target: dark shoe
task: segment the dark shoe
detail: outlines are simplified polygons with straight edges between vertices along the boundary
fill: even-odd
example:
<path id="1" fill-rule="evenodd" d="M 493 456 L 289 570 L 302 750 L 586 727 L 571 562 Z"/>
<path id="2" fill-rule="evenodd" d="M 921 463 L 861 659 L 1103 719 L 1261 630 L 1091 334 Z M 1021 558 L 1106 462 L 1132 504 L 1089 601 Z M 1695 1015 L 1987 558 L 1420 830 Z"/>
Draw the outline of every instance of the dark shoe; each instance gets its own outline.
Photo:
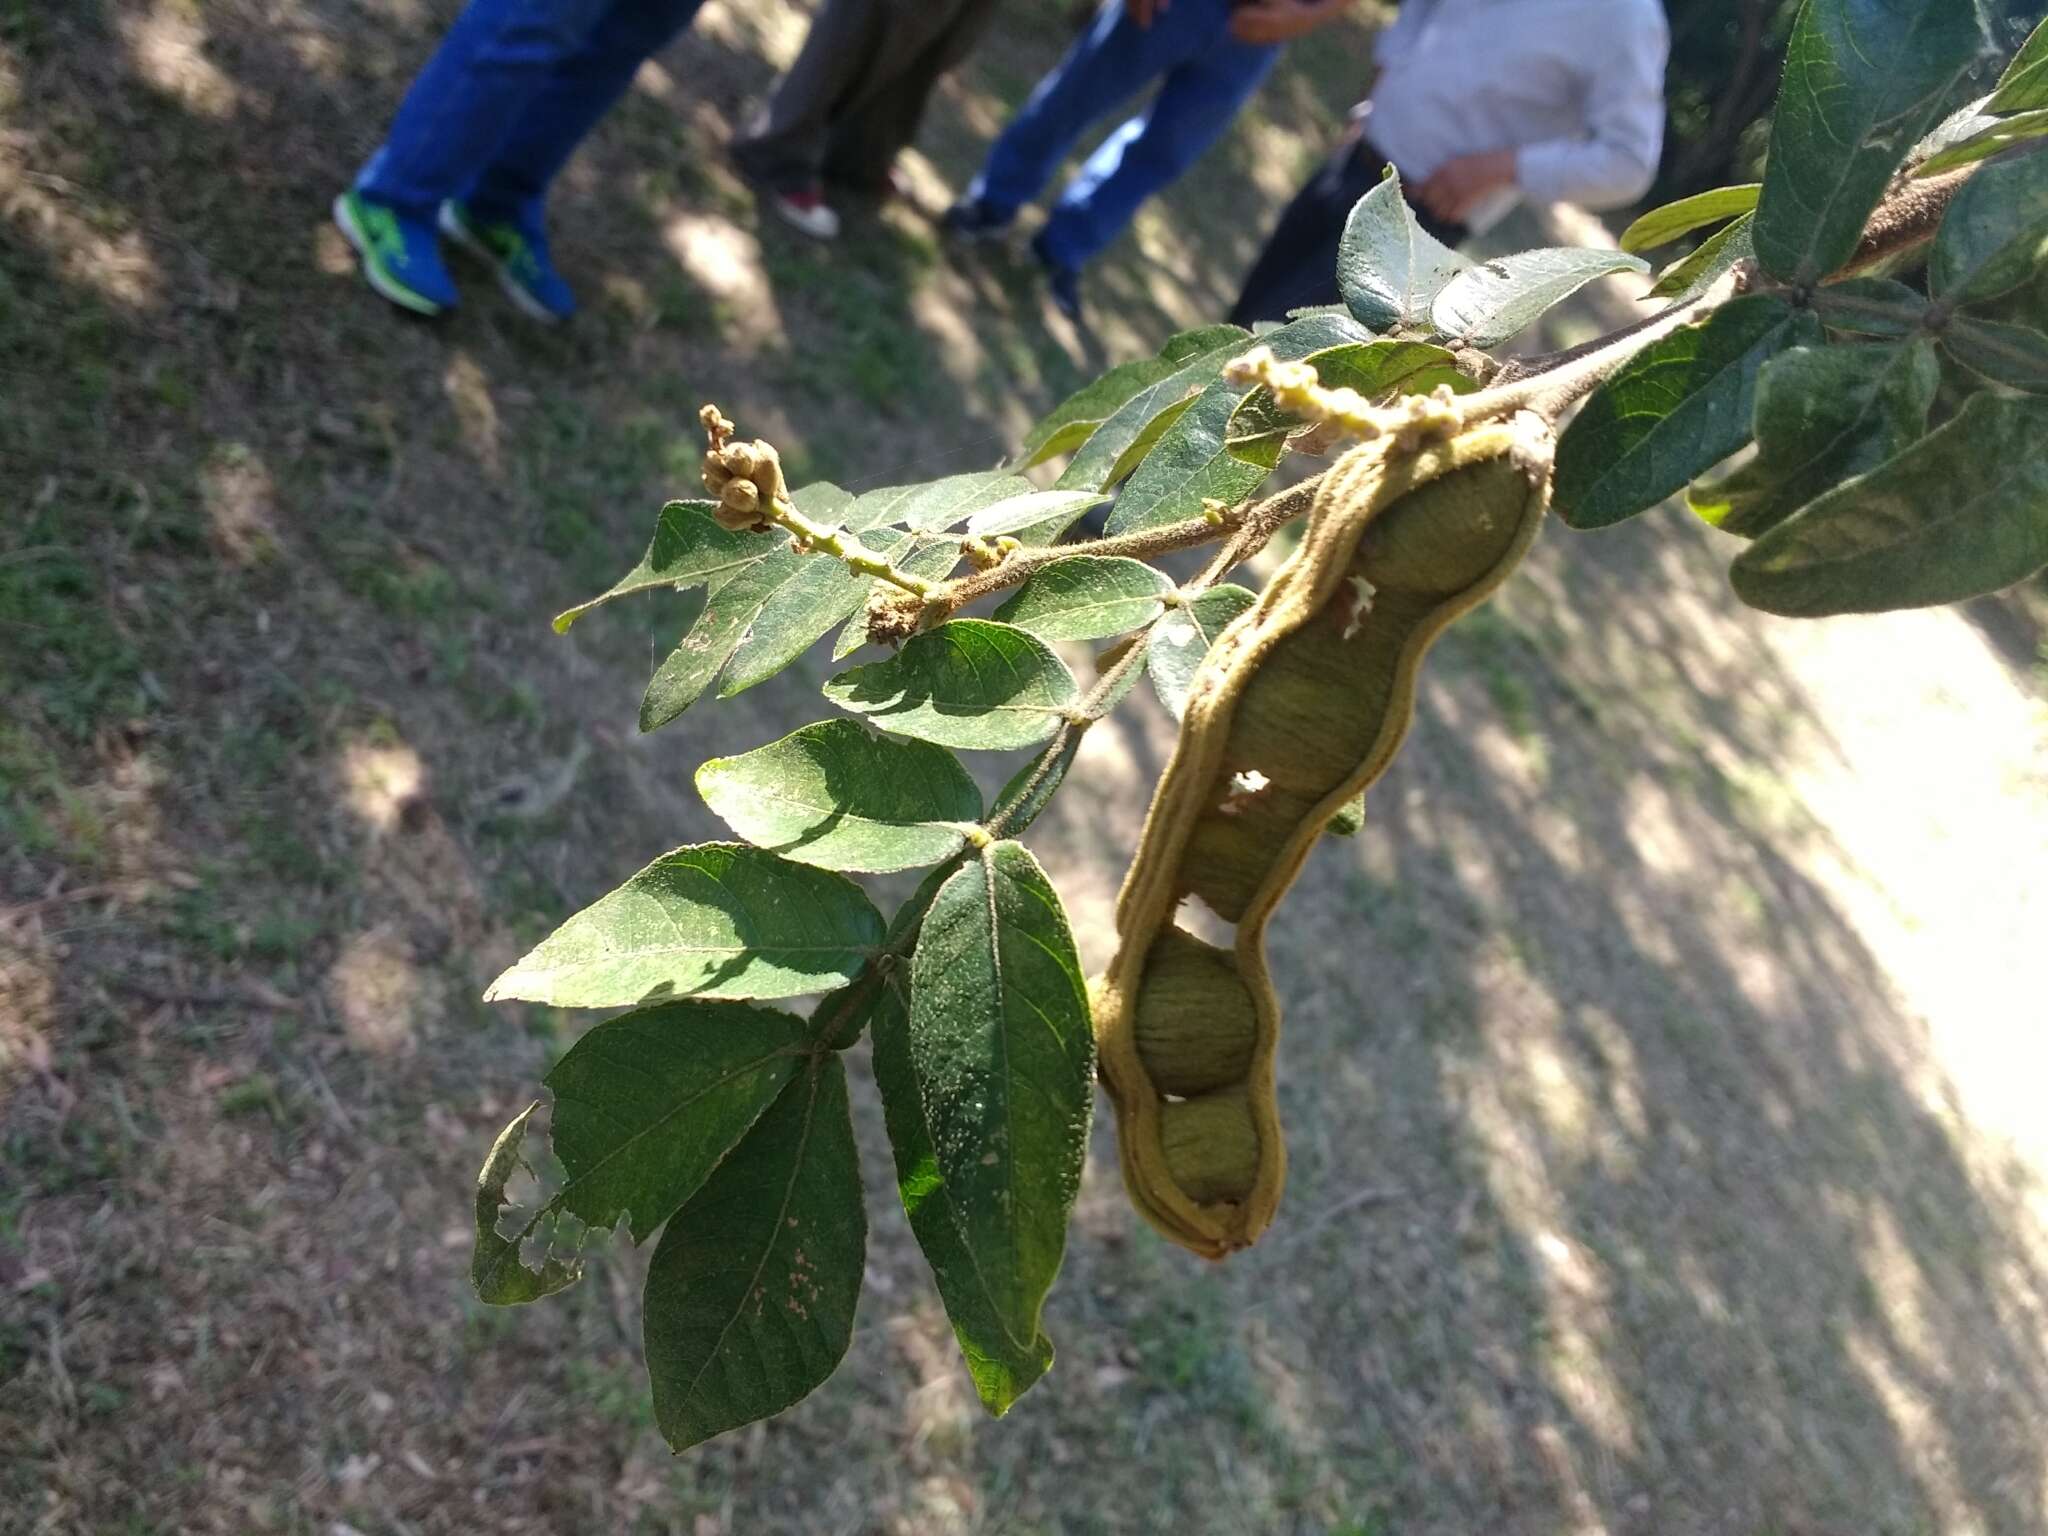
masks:
<path id="1" fill-rule="evenodd" d="M 946 233 L 958 239 L 973 241 L 999 238 L 1007 232 L 1014 218 L 1013 213 L 1000 213 L 981 200 L 964 198 L 951 206 L 941 218 L 941 227 Z"/>
<path id="2" fill-rule="evenodd" d="M 1043 270 L 1048 293 L 1057 309 L 1069 320 L 1077 324 L 1082 321 L 1082 305 L 1079 270 L 1059 263 L 1045 248 L 1041 238 L 1033 240 L 1032 250 Z"/>

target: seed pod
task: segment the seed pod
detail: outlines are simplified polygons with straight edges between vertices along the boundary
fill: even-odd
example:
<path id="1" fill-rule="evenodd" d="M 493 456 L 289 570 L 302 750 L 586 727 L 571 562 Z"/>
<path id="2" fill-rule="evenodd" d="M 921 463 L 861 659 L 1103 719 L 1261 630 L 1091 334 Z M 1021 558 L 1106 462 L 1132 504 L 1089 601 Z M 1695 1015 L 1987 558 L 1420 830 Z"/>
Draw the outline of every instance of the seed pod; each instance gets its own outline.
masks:
<path id="1" fill-rule="evenodd" d="M 1161 1092 L 1186 1098 L 1244 1081 L 1250 1067 L 1258 1029 L 1255 1006 L 1229 952 L 1203 942 L 1175 927 L 1168 927 L 1155 942 L 1146 965 L 1133 1023 L 1137 1054 L 1153 1084 Z"/>
<path id="2" fill-rule="evenodd" d="M 1505 454 L 1431 482 L 1401 499 L 1365 529 L 1358 543 L 1352 570 L 1382 592 L 1403 591 L 1442 597 L 1467 589 L 1495 566 L 1515 542 L 1519 532 L 1519 509 L 1527 489 L 1525 472 Z"/>
<path id="3" fill-rule="evenodd" d="M 1326 825 L 1381 775 L 1407 734 L 1420 662 L 1438 633 L 1498 588 L 1529 546 L 1547 506 L 1552 438 L 1542 421 L 1523 415 L 1413 447 L 1393 433 L 1346 454 L 1323 478 L 1303 542 L 1253 605 L 1220 635 L 1194 677 L 1181 729 L 1117 904 L 1118 952 L 1091 989 L 1103 1081 L 1117 1113 L 1120 1161 L 1134 1206 L 1170 1239 L 1217 1259 L 1254 1241 L 1273 1217 L 1286 1166 L 1274 1089 L 1279 1010 L 1266 965 L 1264 927 Z M 1171 926 L 1176 904 L 1191 893 L 1237 927 L 1231 960 Z M 1251 1040 L 1243 1049 L 1243 998 L 1250 1002 Z"/>
<path id="4" fill-rule="evenodd" d="M 1280 856 L 1290 834 L 1313 807 L 1316 798 L 1271 786 L 1255 793 L 1232 792 L 1226 787 L 1219 805 L 1205 812 L 1192 828 L 1187 854 L 1181 866 L 1187 880 L 1186 893 L 1197 896 L 1226 922 L 1238 923 Z"/>
<path id="5" fill-rule="evenodd" d="M 1165 1164 L 1180 1189 L 1190 1198 L 1202 1204 L 1243 1201 L 1252 1193 L 1260 1170 L 1259 1136 L 1244 1087 L 1240 1086 L 1164 1105 L 1160 1117 L 1160 1138 Z"/>

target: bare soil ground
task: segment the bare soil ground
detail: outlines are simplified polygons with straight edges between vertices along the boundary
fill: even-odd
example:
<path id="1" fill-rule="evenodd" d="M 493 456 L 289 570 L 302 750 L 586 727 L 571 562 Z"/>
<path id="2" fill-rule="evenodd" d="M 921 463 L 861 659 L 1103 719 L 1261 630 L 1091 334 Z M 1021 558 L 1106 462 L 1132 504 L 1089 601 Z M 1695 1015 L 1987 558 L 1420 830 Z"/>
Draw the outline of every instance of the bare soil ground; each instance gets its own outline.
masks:
<path id="1" fill-rule="evenodd" d="M 551 636 L 545 618 L 631 562 L 662 495 L 688 483 L 703 399 L 783 444 L 797 473 L 860 488 L 994 463 L 1037 412 L 1090 372 L 1222 310 L 1261 232 L 1364 75 L 1362 28 L 1296 51 L 1218 154 L 1146 217 L 1092 283 L 1093 333 L 1053 317 L 1015 256 L 942 253 L 929 219 L 1067 35 L 1059 7 L 1020 1 L 932 112 L 915 166 L 919 206 L 859 215 L 840 246 L 812 247 L 763 218 L 721 159 L 727 129 L 802 36 L 800 8 L 712 3 L 572 167 L 556 207 L 562 257 L 591 302 L 573 329 L 536 333 L 469 274 L 473 303 L 438 328 L 403 323 L 358 286 L 324 214 L 452 9 L 451 0 L 0 0 L 0 1533 L 1034 1532 L 2035 1533 L 2048 1527 L 2048 1048 L 2048 780 L 2038 592 L 1941 612 L 1800 626 L 1745 613 L 1726 591 L 1717 539 L 1672 510 L 1598 537 L 1546 536 L 1526 577 L 1438 653 L 1414 735 L 1357 838 L 1320 852 L 1277 933 L 1293 1175 L 1282 1220 L 1258 1250 L 1212 1269 L 1161 1243 L 1128 1212 L 1103 1126 L 1051 1317 L 1060 1363 L 1004 1423 L 980 1416 L 894 1197 L 864 1054 L 854 1056 L 875 1239 L 857 1343 L 835 1381 L 792 1414 L 674 1459 L 651 1431 L 637 1355 L 637 1255 L 614 1251 L 556 1303 L 499 1313 L 467 1295 L 468 1187 L 490 1137 L 584 1021 L 475 1001 L 506 958 L 661 849 L 718 833 L 688 786 L 694 764 L 821 717 L 824 659 L 644 739 L 630 721 L 671 619 L 652 601 Z M 1146 701 L 1091 736 L 1078 777 L 1033 838 L 1098 962 L 1111 898 L 1169 736 Z"/>

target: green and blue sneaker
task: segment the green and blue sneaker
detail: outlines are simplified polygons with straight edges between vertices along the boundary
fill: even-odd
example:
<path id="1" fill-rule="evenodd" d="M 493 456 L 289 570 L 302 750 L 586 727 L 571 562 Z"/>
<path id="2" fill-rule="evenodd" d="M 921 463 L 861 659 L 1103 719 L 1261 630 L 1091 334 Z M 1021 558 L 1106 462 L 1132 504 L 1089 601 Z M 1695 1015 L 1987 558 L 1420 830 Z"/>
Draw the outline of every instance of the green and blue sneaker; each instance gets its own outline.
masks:
<path id="1" fill-rule="evenodd" d="M 421 315 L 434 316 L 457 304 L 457 289 L 441 258 L 438 237 L 431 223 L 408 216 L 351 188 L 336 198 L 331 208 L 335 223 L 357 252 L 364 277 L 374 291 L 396 305 Z"/>
<path id="2" fill-rule="evenodd" d="M 484 220 L 458 200 L 443 202 L 438 219 L 441 231 L 492 265 L 506 294 L 527 316 L 547 324 L 565 320 L 575 313 L 577 305 L 573 291 L 552 265 L 546 236 L 537 219 Z"/>

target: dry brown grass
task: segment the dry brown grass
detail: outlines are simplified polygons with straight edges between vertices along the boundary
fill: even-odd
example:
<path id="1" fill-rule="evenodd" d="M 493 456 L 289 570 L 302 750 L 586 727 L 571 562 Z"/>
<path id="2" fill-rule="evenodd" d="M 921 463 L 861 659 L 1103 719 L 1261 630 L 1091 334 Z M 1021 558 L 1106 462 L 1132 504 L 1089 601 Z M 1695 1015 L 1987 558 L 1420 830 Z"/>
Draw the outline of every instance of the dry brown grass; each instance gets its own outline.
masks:
<path id="1" fill-rule="evenodd" d="M 2048 1271 L 2038 1099 L 2048 827 L 2037 603 L 1798 627 L 1738 610 L 1709 534 L 1663 515 L 1596 539 L 1552 535 L 1508 598 L 1445 642 L 1413 739 L 1356 840 L 1320 852 L 1278 932 L 1293 1174 L 1282 1222 L 1253 1254 L 1206 1269 L 1133 1222 L 1100 1134 L 1052 1318 L 1060 1364 L 1004 1423 L 980 1417 L 894 1197 L 864 1053 L 853 1058 L 876 1239 L 854 1353 L 829 1387 L 785 1418 L 673 1459 L 650 1430 L 637 1360 L 636 1255 L 609 1253 L 569 1297 L 509 1314 L 467 1299 L 467 1185 L 487 1143 L 579 1021 L 476 1004 L 481 984 L 521 945 L 661 848 L 716 832 L 686 786 L 694 763 L 817 719 L 823 663 L 639 740 L 630 713 L 668 622 L 653 602 L 550 636 L 544 617 L 630 560 L 660 495 L 687 476 L 691 411 L 711 394 L 811 475 L 862 487 L 988 463 L 1081 374 L 1216 311 L 1358 69 L 1356 50 L 1301 50 L 1242 128 L 1099 275 L 1100 335 L 1076 336 L 1004 259 L 948 261 L 915 211 L 891 210 L 823 253 L 761 222 L 717 153 L 725 128 L 799 34 L 796 9 L 713 4 L 574 167 L 560 204 L 563 255 L 593 301 L 571 332 L 536 336 L 485 294 L 444 328 L 404 325 L 356 286 L 323 215 L 448 8 L 319 0 L 0 2 L 0 900 L 0 1533 L 1031 1532 L 2034 1533 L 2048 1526 Z M 1167 738 L 1144 702 L 1090 739 L 1080 781 L 1033 837 L 1093 943 Z M 1061 41 L 1052 5 L 1019 5 L 935 112 L 915 174 L 929 212 Z"/>

